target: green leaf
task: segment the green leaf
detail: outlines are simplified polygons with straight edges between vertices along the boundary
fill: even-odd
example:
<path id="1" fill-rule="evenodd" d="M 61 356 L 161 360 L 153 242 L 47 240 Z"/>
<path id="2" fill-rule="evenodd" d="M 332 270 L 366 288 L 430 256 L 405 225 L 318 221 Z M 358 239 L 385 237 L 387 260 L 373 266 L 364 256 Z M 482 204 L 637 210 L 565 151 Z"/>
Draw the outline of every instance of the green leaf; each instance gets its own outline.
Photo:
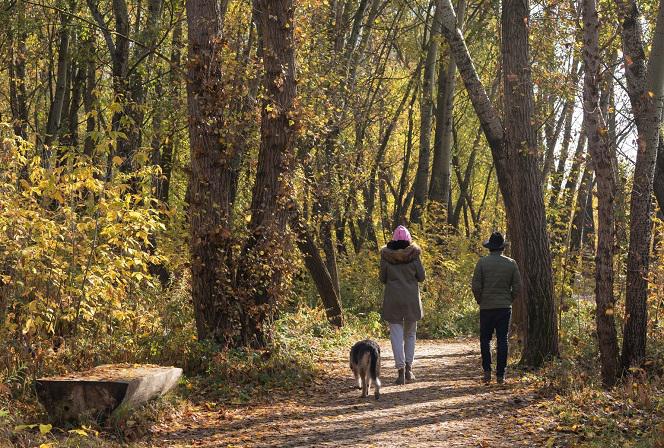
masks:
<path id="1" fill-rule="evenodd" d="M 39 429 L 41 434 L 44 435 L 50 432 L 52 428 L 52 425 L 50 424 L 39 424 Z"/>

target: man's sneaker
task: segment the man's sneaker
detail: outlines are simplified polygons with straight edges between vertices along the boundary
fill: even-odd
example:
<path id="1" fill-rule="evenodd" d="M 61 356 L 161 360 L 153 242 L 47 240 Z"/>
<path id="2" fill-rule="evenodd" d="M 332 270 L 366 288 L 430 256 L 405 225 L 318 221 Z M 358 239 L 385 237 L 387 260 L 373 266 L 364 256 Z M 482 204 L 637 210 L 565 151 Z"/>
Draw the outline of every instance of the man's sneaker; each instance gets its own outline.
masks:
<path id="1" fill-rule="evenodd" d="M 491 371 L 485 371 L 483 377 L 483 381 L 485 384 L 489 384 L 491 381 Z"/>
<path id="2" fill-rule="evenodd" d="M 405 384 L 405 375 L 404 368 L 400 368 L 402 369 L 398 369 L 398 377 L 396 381 L 397 386 L 398 385 L 402 385 Z"/>
<path id="3" fill-rule="evenodd" d="M 406 382 L 410 382 L 415 380 L 416 378 L 412 371 L 412 364 L 410 363 L 406 363 L 405 366 L 405 378 Z"/>
<path id="4" fill-rule="evenodd" d="M 504 376 L 497 376 L 496 380 L 498 384 L 504 384 L 505 380 L 504 381 Z"/>

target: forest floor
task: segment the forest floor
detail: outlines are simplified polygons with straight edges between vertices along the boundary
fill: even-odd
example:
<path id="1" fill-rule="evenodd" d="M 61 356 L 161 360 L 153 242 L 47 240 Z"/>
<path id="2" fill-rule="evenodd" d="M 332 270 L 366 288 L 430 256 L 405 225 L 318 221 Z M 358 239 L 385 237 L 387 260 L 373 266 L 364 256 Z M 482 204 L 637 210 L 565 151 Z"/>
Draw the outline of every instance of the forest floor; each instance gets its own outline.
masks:
<path id="1" fill-rule="evenodd" d="M 483 385 L 480 380 L 479 343 L 473 339 L 448 341 L 418 341 L 414 371 L 418 380 L 404 386 L 394 386 L 396 374 L 388 341 L 382 341 L 382 392 L 380 400 L 360 397 L 360 391 L 351 389 L 353 382 L 346 353 L 332 353 L 322 360 L 322 373 L 311 387 L 272 394 L 262 402 L 239 405 L 222 405 L 207 402 L 189 403 L 174 415 L 152 427 L 148 436 L 137 444 L 141 446 L 180 447 L 320 447 L 328 446 L 397 447 L 471 447 L 565 446 L 564 441 L 555 436 L 557 424 L 544 409 L 548 402 L 527 384 L 510 377 L 505 385 Z"/>

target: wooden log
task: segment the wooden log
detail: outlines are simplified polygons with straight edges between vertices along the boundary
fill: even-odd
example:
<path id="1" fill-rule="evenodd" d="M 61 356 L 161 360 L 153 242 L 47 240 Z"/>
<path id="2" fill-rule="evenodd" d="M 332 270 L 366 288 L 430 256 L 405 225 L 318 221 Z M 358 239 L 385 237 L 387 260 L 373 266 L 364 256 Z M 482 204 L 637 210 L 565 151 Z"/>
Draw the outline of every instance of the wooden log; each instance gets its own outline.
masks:
<path id="1" fill-rule="evenodd" d="M 36 381 L 36 389 L 39 400 L 49 414 L 50 421 L 59 425 L 74 424 L 85 420 L 103 421 L 113 413 L 131 408 L 165 394 L 175 386 L 182 373 L 182 369 L 174 367 L 165 367 L 150 365 L 126 364 L 112 364 L 99 366 L 87 371 L 56 377 L 41 378 Z"/>

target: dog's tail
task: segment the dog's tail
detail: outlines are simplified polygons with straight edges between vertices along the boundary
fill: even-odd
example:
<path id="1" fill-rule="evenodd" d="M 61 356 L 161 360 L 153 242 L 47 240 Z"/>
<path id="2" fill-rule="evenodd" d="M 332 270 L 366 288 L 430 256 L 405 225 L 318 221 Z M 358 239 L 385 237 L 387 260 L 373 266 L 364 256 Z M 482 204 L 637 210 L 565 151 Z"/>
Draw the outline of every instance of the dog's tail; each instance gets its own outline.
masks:
<path id="1" fill-rule="evenodd" d="M 374 383 L 379 387 L 381 386 L 380 379 L 380 365 L 379 361 L 380 357 L 380 352 L 375 349 L 371 350 L 370 371 L 371 378 Z"/>

